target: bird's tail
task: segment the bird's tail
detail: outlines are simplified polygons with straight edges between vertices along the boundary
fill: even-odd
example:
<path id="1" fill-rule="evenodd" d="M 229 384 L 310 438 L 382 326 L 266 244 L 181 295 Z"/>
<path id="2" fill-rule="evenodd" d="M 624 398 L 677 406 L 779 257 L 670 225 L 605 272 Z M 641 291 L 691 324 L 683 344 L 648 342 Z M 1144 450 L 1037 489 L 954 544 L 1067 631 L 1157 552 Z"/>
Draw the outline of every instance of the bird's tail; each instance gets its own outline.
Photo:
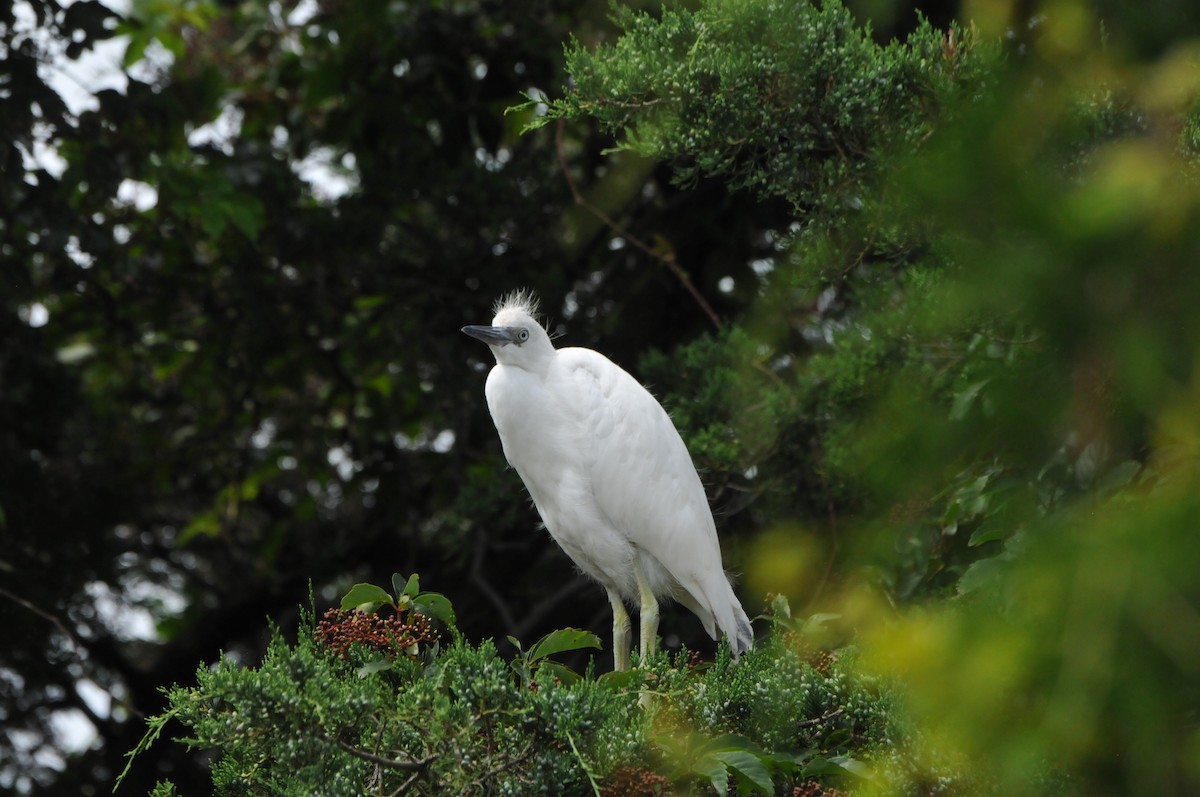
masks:
<path id="1" fill-rule="evenodd" d="M 736 596 L 729 581 L 722 572 L 696 585 L 700 589 L 690 589 L 686 600 L 681 596 L 680 601 L 700 617 L 709 635 L 716 640 L 718 631 L 725 634 L 728 639 L 731 651 L 735 660 L 753 645 L 754 638 L 750 620 Z"/>
<path id="2" fill-rule="evenodd" d="M 746 613 L 730 587 L 729 592 L 730 623 L 722 622 L 722 629 L 727 635 L 732 653 L 735 660 L 753 645 L 754 637 L 752 626 Z"/>

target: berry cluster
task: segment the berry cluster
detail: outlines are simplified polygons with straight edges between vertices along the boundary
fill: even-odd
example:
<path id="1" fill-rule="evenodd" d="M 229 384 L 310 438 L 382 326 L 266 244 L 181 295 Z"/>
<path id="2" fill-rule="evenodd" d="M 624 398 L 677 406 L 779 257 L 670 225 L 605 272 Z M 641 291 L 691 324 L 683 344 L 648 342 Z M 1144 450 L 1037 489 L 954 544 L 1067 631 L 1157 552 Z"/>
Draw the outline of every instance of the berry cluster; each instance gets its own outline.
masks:
<path id="1" fill-rule="evenodd" d="M 413 656 L 415 646 L 436 641 L 438 637 L 429 619 L 423 615 L 413 612 L 385 617 L 375 613 L 329 609 L 315 629 L 316 639 L 344 659 L 351 645 L 358 644 L 382 651 L 396 651 Z"/>

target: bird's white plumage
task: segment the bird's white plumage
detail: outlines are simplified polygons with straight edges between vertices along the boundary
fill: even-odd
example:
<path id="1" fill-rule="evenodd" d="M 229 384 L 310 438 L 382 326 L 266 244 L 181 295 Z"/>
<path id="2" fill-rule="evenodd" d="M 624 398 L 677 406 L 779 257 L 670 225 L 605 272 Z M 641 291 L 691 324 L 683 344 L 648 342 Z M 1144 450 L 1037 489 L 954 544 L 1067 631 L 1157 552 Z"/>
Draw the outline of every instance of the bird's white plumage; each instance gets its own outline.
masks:
<path id="1" fill-rule="evenodd" d="M 535 320 L 536 304 L 529 294 L 513 294 L 499 304 L 491 328 L 514 336 L 513 342 L 489 341 L 498 362 L 487 378 L 486 400 L 508 460 L 522 478 L 550 534 L 581 569 L 628 602 L 640 599 L 636 563 L 655 596 L 674 598 L 693 611 L 713 638 L 724 631 L 736 656 L 752 643 L 751 626 L 722 569 L 720 548 L 707 497 L 686 448 L 664 408 L 633 377 L 599 353 L 585 348 L 555 349 L 545 331 Z M 523 329 L 527 338 L 515 340 Z"/>

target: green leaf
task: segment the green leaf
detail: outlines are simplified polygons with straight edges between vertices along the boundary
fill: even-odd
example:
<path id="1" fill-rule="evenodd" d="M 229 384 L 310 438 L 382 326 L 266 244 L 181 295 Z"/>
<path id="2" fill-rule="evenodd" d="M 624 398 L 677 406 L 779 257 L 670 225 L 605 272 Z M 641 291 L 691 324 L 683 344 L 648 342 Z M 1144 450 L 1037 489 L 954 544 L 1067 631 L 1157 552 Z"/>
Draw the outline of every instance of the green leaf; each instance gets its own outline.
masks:
<path id="1" fill-rule="evenodd" d="M 176 59 L 183 59 L 186 55 L 186 42 L 182 35 L 173 31 L 164 28 L 160 28 L 155 37 L 164 47 L 174 55 Z"/>
<path id="2" fill-rule="evenodd" d="M 644 671 L 640 669 L 631 669 L 623 671 L 610 671 L 599 676 L 596 680 L 597 684 L 607 689 L 618 692 L 638 688 L 645 682 Z"/>
<path id="3" fill-rule="evenodd" d="M 572 684 L 582 680 L 582 676 L 578 673 L 565 665 L 558 662 L 546 660 L 538 667 L 542 671 L 551 673 L 553 677 L 558 678 L 563 684 Z"/>
<path id="4" fill-rule="evenodd" d="M 248 194 L 235 193 L 222 198 L 218 202 L 228 220 L 248 238 L 252 241 L 256 241 L 263 226 L 265 217 L 264 208 L 258 199 Z"/>
<path id="5" fill-rule="evenodd" d="M 862 762 L 848 756 L 836 756 L 829 760 L 844 771 L 861 778 L 867 778 L 870 774 L 870 768 Z"/>
<path id="6" fill-rule="evenodd" d="M 949 415 L 950 420 L 961 420 L 965 418 L 981 391 L 987 384 L 991 380 L 985 379 L 969 386 L 959 393 L 954 397 Z"/>
<path id="7" fill-rule="evenodd" d="M 966 569 L 960 578 L 957 586 L 959 595 L 967 594 L 978 589 L 996 585 L 1002 577 L 1004 560 L 1000 555 L 974 562 Z"/>
<path id="8" fill-rule="evenodd" d="M 446 625 L 452 627 L 456 626 L 456 617 L 451 602 L 443 595 L 439 593 L 428 592 L 418 594 L 412 599 L 416 610 L 420 613 L 437 619 Z"/>
<path id="9" fill-rule="evenodd" d="M 392 585 L 397 598 L 406 595 L 411 598 L 416 596 L 420 591 L 418 574 L 414 573 L 405 580 L 403 576 L 398 573 L 394 573 L 392 577 Z"/>
<path id="10" fill-rule="evenodd" d="M 729 772 L 726 763 L 713 756 L 708 756 L 696 762 L 692 769 L 698 774 L 708 779 L 719 795 L 726 795 L 729 790 Z"/>
<path id="11" fill-rule="evenodd" d="M 830 623 L 841 618 L 841 613 L 815 613 L 806 619 L 801 628 L 803 633 L 810 634 L 823 630 Z"/>
<path id="12" fill-rule="evenodd" d="M 712 757 L 721 761 L 740 775 L 739 780 L 742 780 L 768 796 L 774 793 L 773 782 L 766 767 L 758 757 L 749 751 L 739 750 L 713 752 Z M 743 792 L 739 788 L 739 795 Z"/>
<path id="13" fill-rule="evenodd" d="M 571 628 L 552 631 L 530 647 L 527 655 L 528 661 L 532 663 L 538 660 L 561 652 L 585 648 L 593 648 L 600 649 L 602 645 L 599 637 L 588 631 Z"/>
<path id="14" fill-rule="evenodd" d="M 1002 540 L 1006 537 L 1006 531 L 993 527 L 981 527 L 972 534 L 968 542 L 969 546 L 975 547 L 990 542 Z"/>
<path id="15" fill-rule="evenodd" d="M 394 389 L 393 378 L 389 375 L 385 373 L 376 376 L 366 381 L 366 385 L 388 399 L 392 396 Z"/>
<path id="16" fill-rule="evenodd" d="M 761 752 L 757 754 L 760 760 L 770 763 L 769 769 L 773 771 L 780 771 L 790 773 L 799 770 L 814 756 L 816 751 L 812 749 L 797 751 L 787 751 Z"/>
<path id="17" fill-rule="evenodd" d="M 373 612 L 383 605 L 390 605 L 394 604 L 392 597 L 383 589 L 375 585 L 364 583 L 358 583 L 353 586 L 342 599 L 340 606 L 341 610 L 350 610 L 355 609 L 367 612 Z"/>
<path id="18" fill-rule="evenodd" d="M 353 303 L 356 309 L 364 311 L 371 310 L 384 304 L 388 301 L 388 297 L 383 295 L 369 295 L 356 298 Z"/>
<path id="19" fill-rule="evenodd" d="M 177 540 L 177 545 L 185 545 L 197 537 L 204 536 L 216 538 L 221 534 L 221 524 L 215 512 L 210 510 L 197 515 L 181 532 Z"/>
<path id="20" fill-rule="evenodd" d="M 392 669 L 393 663 L 391 659 L 385 657 L 381 657 L 364 665 L 357 670 L 357 673 L 360 678 L 366 678 L 375 673 L 387 670 Z"/>
<path id="21" fill-rule="evenodd" d="M 151 40 L 150 35 L 141 30 L 139 30 L 131 34 L 123 57 L 123 66 L 127 68 L 138 62 L 143 58 L 145 51 Z"/>
<path id="22" fill-rule="evenodd" d="M 1119 463 L 1113 467 L 1097 482 L 1096 487 L 1099 491 L 1108 492 L 1115 491 L 1130 484 L 1143 468 L 1142 464 L 1136 461 L 1130 460 Z"/>
<path id="23" fill-rule="evenodd" d="M 224 231 L 228 218 L 223 205 L 216 202 L 200 204 L 198 211 L 202 229 L 207 236 L 214 239 L 219 238 Z"/>

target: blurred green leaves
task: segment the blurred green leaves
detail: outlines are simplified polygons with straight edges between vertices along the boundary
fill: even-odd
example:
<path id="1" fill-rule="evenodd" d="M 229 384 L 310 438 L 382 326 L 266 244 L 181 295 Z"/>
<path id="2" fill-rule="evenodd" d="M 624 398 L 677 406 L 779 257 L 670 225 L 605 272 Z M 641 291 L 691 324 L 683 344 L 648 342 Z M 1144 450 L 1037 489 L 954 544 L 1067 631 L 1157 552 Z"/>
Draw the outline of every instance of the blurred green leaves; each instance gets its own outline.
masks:
<path id="1" fill-rule="evenodd" d="M 1159 467 L 1163 425 L 1183 429 L 1176 407 L 1195 391 L 1200 335 L 1192 308 L 1200 290 L 1191 262 L 1200 248 L 1195 163 L 1170 134 L 1170 114 L 1138 104 L 1165 64 L 1131 64 L 1109 49 L 1066 46 L 1053 16 L 1031 59 L 1008 66 L 985 103 L 958 110 L 888 182 L 903 224 L 928 231 L 948 270 L 939 287 L 938 313 L 923 318 L 923 334 L 950 340 L 990 319 L 992 336 L 1023 341 L 1018 359 L 992 361 L 979 378 L 945 399 L 935 390 L 909 389 L 903 412 L 881 401 L 889 442 L 877 431 L 862 444 L 875 453 L 877 484 L 888 496 L 935 494 L 944 533 L 971 521 L 970 543 L 998 554 L 965 567 L 956 587 L 966 597 L 947 607 L 906 614 L 865 646 L 911 685 L 913 705 L 934 749 L 954 751 L 973 763 L 977 778 L 1010 792 L 1031 789 L 1051 764 L 1091 794 L 1189 793 L 1198 783 L 1187 745 L 1195 733 L 1199 594 L 1178 560 L 1197 561 L 1200 550 L 1181 519 L 1194 513 L 1194 463 Z M 1099 135 L 1075 139 L 1069 160 L 1061 143 L 1079 129 L 1079 113 L 1096 120 L 1122 113 L 1139 115 L 1136 125 L 1092 127 Z M 950 563 L 944 539 L 930 545 L 932 567 Z M 975 461 L 943 487 L 947 466 Z M 1083 6 L 1074 6 L 1086 31 L 1095 23 Z"/>
<path id="2" fill-rule="evenodd" d="M 1149 43 L 1135 12 L 1063 0 L 1024 18 L 1019 3 L 972 3 L 979 28 L 918 32 L 884 49 L 844 32 L 819 38 L 843 61 L 792 63 L 784 53 L 807 53 L 810 32 L 842 17 L 835 3 L 795 11 L 788 24 L 767 25 L 775 6 L 712 2 L 657 18 L 623 14 L 626 36 L 613 46 L 568 50 L 577 83 L 551 110 L 570 116 L 594 116 L 634 149 L 672 162 L 685 183 L 701 172 L 786 198 L 812 212 L 798 217 L 781 263 L 764 277 L 759 308 L 740 328 L 684 350 L 678 417 L 708 462 L 730 470 L 753 461 L 752 479 L 718 472 L 714 482 L 755 495 L 751 505 L 772 527 L 747 559 L 750 581 L 795 596 L 804 581 L 829 581 L 813 563 L 841 561 L 851 567 L 814 599 L 859 633 L 879 672 L 903 677 L 929 754 L 967 763 L 966 779 L 1019 794 L 1069 784 L 1089 794 L 1190 793 L 1200 787 L 1195 759 L 1199 690 L 1200 600 L 1194 576 L 1200 541 L 1185 531 L 1195 514 L 1200 278 L 1200 200 L 1194 131 L 1200 88 L 1196 40 Z M 845 102 L 827 119 L 822 101 L 871 74 L 904 96 L 865 109 Z M 807 100 L 784 90 L 794 76 L 825 91 Z M 825 131 L 855 131 L 832 153 L 816 144 Z M 915 784 L 902 778 L 874 786 L 883 793 L 910 793 Z M 787 518 L 769 495 L 792 484 Z M 787 152 L 802 141 L 803 168 L 789 164 Z M 724 380 L 712 402 L 696 389 Z"/>
<path id="3" fill-rule="evenodd" d="M 688 776 L 706 778 L 718 795 L 728 794 L 732 781 L 738 785 L 738 793 L 771 795 L 775 792 L 765 753 L 746 739 L 730 735 L 696 740 L 658 739 L 657 743 L 673 764 L 672 779 L 678 780 Z"/>
<path id="4" fill-rule="evenodd" d="M 1195 544 L 1191 532 L 1197 484 L 1124 497 L 1036 529 L 1037 543 L 995 565 L 986 578 L 973 567 L 961 583 L 972 597 L 951 611 L 913 613 L 894 623 L 882 623 L 866 645 L 885 672 L 899 673 L 909 686 L 913 708 L 933 747 L 961 752 L 982 777 L 1002 784 L 1006 790 L 1023 789 L 1049 760 L 1097 793 L 1123 794 L 1141 787 L 1162 794 L 1186 793 L 1194 773 L 1188 746 L 1194 737 L 1200 636 L 1195 607 L 1200 597 L 1189 561 Z"/>
<path id="5" fill-rule="evenodd" d="M 217 5 L 207 0 L 133 0 L 129 18 L 121 25 L 119 32 L 129 35 L 129 42 L 123 58 L 126 68 L 142 60 L 148 46 L 153 42 L 162 46 L 176 58 L 181 59 L 187 55 L 187 29 L 205 31 L 218 15 Z"/>

